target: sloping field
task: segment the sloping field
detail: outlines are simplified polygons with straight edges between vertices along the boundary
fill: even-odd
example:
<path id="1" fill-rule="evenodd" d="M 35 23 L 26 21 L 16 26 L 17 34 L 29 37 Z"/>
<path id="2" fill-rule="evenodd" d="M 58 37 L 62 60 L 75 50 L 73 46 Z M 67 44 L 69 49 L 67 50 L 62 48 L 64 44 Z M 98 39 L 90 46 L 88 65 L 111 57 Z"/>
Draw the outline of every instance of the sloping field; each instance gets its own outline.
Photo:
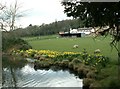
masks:
<path id="1" fill-rule="evenodd" d="M 93 54 L 94 52 L 94 50 L 99 49 L 100 49 L 102 54 L 106 56 L 111 57 L 109 58 L 115 61 L 117 61 L 117 52 L 114 47 L 113 50 L 110 45 L 111 38 L 109 36 L 105 38 L 103 37 L 99 37 L 95 39 L 94 39 L 91 37 L 74 38 L 60 38 L 57 36 L 44 36 L 42 37 L 35 37 L 23 38 L 28 41 L 28 43 L 34 48 L 32 49 L 42 50 L 40 49 L 44 50 L 42 49 L 47 50 L 62 51 L 70 51 L 79 52 L 83 51 L 84 47 L 86 49 L 88 53 Z M 77 48 L 73 48 L 74 45 L 79 45 L 79 47 Z"/>

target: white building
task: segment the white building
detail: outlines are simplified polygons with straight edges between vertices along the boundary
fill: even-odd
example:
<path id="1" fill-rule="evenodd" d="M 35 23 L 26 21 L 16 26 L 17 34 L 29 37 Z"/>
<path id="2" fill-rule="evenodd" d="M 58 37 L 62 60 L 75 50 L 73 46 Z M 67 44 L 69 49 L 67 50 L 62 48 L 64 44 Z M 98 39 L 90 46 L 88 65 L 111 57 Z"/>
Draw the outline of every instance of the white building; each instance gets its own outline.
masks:
<path id="1" fill-rule="evenodd" d="M 82 33 L 88 35 L 93 32 L 94 32 L 94 30 L 91 26 L 90 28 L 84 28 L 72 29 L 70 27 L 70 33 Z"/>
<path id="2" fill-rule="evenodd" d="M 70 27 L 70 33 L 79 33 L 78 30 L 79 29 L 71 29 Z"/>

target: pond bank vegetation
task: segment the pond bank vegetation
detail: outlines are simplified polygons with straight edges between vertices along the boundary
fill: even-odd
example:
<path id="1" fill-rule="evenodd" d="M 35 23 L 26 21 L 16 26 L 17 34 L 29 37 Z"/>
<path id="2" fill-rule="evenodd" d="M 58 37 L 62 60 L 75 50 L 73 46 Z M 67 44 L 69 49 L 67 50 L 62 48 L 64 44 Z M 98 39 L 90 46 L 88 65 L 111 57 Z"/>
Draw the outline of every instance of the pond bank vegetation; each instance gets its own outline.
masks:
<path id="1" fill-rule="evenodd" d="M 83 81 L 84 87 L 86 87 L 92 89 L 94 88 L 92 87 L 100 87 L 109 86 L 110 82 L 107 84 L 103 86 L 104 81 L 103 83 L 104 78 L 109 77 L 110 77 L 110 75 L 106 73 L 105 74 L 101 74 L 104 70 L 104 69 L 108 68 L 108 67 L 110 64 L 109 58 L 105 56 L 100 53 L 90 54 L 89 55 L 86 49 L 85 49 L 81 52 L 62 52 L 47 50 L 41 50 L 29 49 L 25 51 L 23 50 L 17 50 L 13 49 L 11 55 L 19 55 L 24 57 L 25 58 L 32 58 L 30 59 L 35 60 L 34 64 L 36 65 L 34 67 L 37 71 L 37 69 L 44 68 L 48 69 L 54 66 L 64 68 L 62 69 L 66 69 L 66 68 L 73 71 L 78 75 L 83 77 Z M 115 87 L 118 86 L 117 84 Z"/>

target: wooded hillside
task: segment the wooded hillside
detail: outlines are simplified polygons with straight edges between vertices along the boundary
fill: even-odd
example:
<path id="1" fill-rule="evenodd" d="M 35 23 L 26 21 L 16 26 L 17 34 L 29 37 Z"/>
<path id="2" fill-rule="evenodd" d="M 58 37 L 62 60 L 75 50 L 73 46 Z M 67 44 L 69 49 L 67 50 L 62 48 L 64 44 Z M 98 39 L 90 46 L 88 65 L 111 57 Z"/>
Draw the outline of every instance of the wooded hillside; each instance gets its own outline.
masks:
<path id="1" fill-rule="evenodd" d="M 58 34 L 60 30 L 61 31 L 69 31 L 70 28 L 73 28 L 84 27 L 84 22 L 79 20 L 80 19 L 72 19 L 74 20 L 70 20 L 56 21 L 55 22 L 48 24 L 43 24 L 39 26 L 40 25 L 32 25 L 31 23 L 28 27 L 24 28 L 19 28 L 15 30 L 14 31 L 16 35 L 21 37 L 28 36 L 36 36 L 47 35 Z"/>

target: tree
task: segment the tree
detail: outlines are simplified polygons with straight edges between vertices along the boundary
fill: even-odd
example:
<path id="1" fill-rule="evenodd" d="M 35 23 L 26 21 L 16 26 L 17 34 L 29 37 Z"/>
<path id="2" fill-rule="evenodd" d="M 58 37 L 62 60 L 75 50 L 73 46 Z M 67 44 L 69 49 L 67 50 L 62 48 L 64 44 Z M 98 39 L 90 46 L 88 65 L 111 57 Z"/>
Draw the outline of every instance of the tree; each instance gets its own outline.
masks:
<path id="1" fill-rule="evenodd" d="M 16 19 L 21 18 L 19 17 L 23 17 L 23 13 L 21 11 L 20 13 L 20 8 L 21 8 L 17 1 L 18 0 L 16 0 L 14 4 L 12 5 L 11 3 L 10 7 L 4 6 L 6 7 L 0 7 L 1 11 L 0 18 L 1 28 L 2 30 L 6 30 L 7 32 L 6 28 L 7 29 L 11 31 L 13 31 L 15 28 Z M 1 4 L 1 6 L 2 6 L 2 5 Z"/>
<path id="2" fill-rule="evenodd" d="M 96 33 L 100 33 L 99 34 L 104 36 L 105 34 L 105 36 L 110 33 L 113 37 L 114 38 L 111 43 L 111 45 L 115 47 L 118 52 L 118 65 L 120 65 L 120 50 L 118 47 L 120 40 L 120 2 L 82 2 L 75 0 L 65 0 L 61 2 L 64 7 L 64 13 L 66 13 L 68 17 L 72 17 L 71 16 L 74 18 L 80 18 L 80 19 L 85 21 L 86 26 L 90 26 L 95 27 L 99 26 L 100 28 L 101 29 L 105 26 L 109 26 L 109 28 L 103 30 L 97 30 Z M 120 66 L 119 67 L 119 72 L 120 70 Z"/>
<path id="3" fill-rule="evenodd" d="M 5 7 L 4 5 L 0 4 L 0 14 L 2 14 L 2 12 Z M 3 25 L 2 20 L 0 15 L 0 29 L 3 29 Z"/>

